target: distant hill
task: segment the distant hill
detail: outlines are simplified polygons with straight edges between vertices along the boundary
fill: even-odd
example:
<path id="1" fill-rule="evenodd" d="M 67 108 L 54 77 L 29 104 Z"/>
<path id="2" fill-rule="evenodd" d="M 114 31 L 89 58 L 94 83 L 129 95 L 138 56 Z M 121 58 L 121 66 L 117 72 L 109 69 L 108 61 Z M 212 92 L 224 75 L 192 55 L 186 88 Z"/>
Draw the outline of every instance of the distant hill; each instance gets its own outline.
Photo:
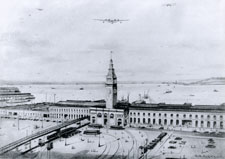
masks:
<path id="1" fill-rule="evenodd" d="M 213 78 L 208 78 L 206 79 L 193 82 L 189 83 L 191 85 L 225 85 L 225 77 L 211 77 Z"/>
<path id="2" fill-rule="evenodd" d="M 213 78 L 209 78 L 201 80 L 196 80 L 174 81 L 163 81 L 165 82 L 159 81 L 118 81 L 118 84 L 169 84 L 186 85 L 225 85 L 225 77 L 211 77 Z M 65 82 L 51 82 L 33 81 L 10 81 L 0 80 L 0 84 L 3 85 L 36 85 L 34 84 L 41 85 L 67 85 L 67 84 L 71 85 L 76 85 L 93 84 L 101 84 L 101 85 L 105 83 L 104 81 L 95 81 L 91 82 L 83 81 Z"/>

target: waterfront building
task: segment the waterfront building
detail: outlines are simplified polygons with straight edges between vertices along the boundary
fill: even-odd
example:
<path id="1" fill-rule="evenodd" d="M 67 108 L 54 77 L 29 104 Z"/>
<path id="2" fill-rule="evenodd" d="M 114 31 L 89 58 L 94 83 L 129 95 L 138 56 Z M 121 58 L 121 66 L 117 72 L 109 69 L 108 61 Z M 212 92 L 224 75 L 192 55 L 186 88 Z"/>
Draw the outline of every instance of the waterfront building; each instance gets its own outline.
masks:
<path id="1" fill-rule="evenodd" d="M 40 104 L 33 104 L 23 105 L 11 106 L 1 107 L 0 110 L 0 114 L 1 118 L 10 118 L 19 119 L 36 120 L 49 120 L 49 114 L 48 107 L 47 105 L 43 103 L 38 103 Z"/>
<path id="2" fill-rule="evenodd" d="M 117 101 L 117 79 L 113 65 L 113 61 L 111 57 L 105 85 L 106 89 L 106 96 L 105 100 L 92 101 L 86 100 L 73 100 L 61 101 L 57 103 L 47 103 L 10 107 L 4 107 L 0 108 L 0 116 L 3 117 L 18 118 L 36 120 L 64 121 L 71 120 L 87 116 L 92 124 L 100 124 L 107 127 L 112 126 L 150 127 L 164 129 L 172 129 L 190 131 L 196 130 L 197 131 L 207 131 L 212 132 L 221 131 L 225 132 L 225 104 L 217 105 L 193 105 L 190 103 L 179 104 L 151 103 L 147 103 L 141 100 L 131 103 L 127 100 Z"/>
<path id="3" fill-rule="evenodd" d="M 160 103 L 158 104 L 131 104 L 129 111 L 129 126 L 146 126 L 151 127 L 158 126 L 158 128 L 169 129 L 173 129 L 188 130 L 202 130 L 207 131 L 224 130 L 225 116 L 225 105 L 194 105 L 194 106 L 189 103 L 181 104 L 170 104 Z"/>
<path id="4" fill-rule="evenodd" d="M 90 110 L 93 106 L 94 109 L 96 107 L 101 108 L 105 108 L 105 101 L 103 100 L 96 101 L 80 100 L 68 100 L 66 101 L 61 101 L 57 103 L 53 104 L 49 107 L 49 111 L 50 117 L 53 121 L 70 120 L 76 119 L 84 117 L 88 117 L 90 114 Z"/>
<path id="5" fill-rule="evenodd" d="M 92 124 L 100 124 L 106 126 L 124 126 L 124 109 L 118 109 L 116 108 L 117 104 L 117 79 L 113 65 L 113 61 L 111 56 L 107 77 L 106 75 L 106 81 L 105 86 L 107 91 L 106 92 L 106 108 L 91 108 L 90 111 L 90 119 Z"/>

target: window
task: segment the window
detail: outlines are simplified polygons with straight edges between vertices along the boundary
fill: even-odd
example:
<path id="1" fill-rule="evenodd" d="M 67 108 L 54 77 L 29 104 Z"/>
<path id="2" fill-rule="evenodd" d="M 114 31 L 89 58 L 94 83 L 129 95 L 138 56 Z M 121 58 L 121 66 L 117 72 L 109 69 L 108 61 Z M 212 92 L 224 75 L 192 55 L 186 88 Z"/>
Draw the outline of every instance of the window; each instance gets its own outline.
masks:
<path id="1" fill-rule="evenodd" d="M 221 115 L 220 114 L 220 119 L 223 120 L 223 116 Z"/>
<path id="2" fill-rule="evenodd" d="M 150 113 L 148 113 L 148 116 L 150 116 Z"/>
<path id="3" fill-rule="evenodd" d="M 143 118 L 143 122 L 145 125 L 145 118 Z"/>
<path id="4" fill-rule="evenodd" d="M 183 118 L 186 118 L 186 114 L 185 115 L 184 113 Z"/>
<path id="5" fill-rule="evenodd" d="M 112 112 L 110 115 L 110 118 L 114 118 L 114 114 Z"/>
<path id="6" fill-rule="evenodd" d="M 161 113 L 159 113 L 160 118 L 161 117 Z"/>
<path id="7" fill-rule="evenodd" d="M 177 114 L 176 117 L 179 117 L 179 114 Z"/>
<path id="8" fill-rule="evenodd" d="M 221 120 L 220 125 L 220 129 L 223 129 L 223 122 Z"/>
<path id="9" fill-rule="evenodd" d="M 140 123 L 140 118 L 138 118 L 138 123 Z"/>
<path id="10" fill-rule="evenodd" d="M 213 117 L 216 121 L 216 115 L 215 115 Z"/>
<path id="11" fill-rule="evenodd" d="M 210 119 L 210 115 L 207 115 L 207 119 Z"/>
<path id="12" fill-rule="evenodd" d="M 143 116 L 145 116 L 145 113 L 143 113 Z"/>
<path id="13" fill-rule="evenodd" d="M 201 119 L 202 118 L 205 116 L 201 115 Z"/>
<path id="14" fill-rule="evenodd" d="M 153 113 L 153 116 L 155 116 L 155 113 Z"/>
<path id="15" fill-rule="evenodd" d="M 195 115 L 196 120 L 198 117 L 198 115 Z"/>
<path id="16" fill-rule="evenodd" d="M 140 116 L 140 113 L 138 111 L 138 116 Z"/>
<path id="17" fill-rule="evenodd" d="M 132 118 L 130 118 L 130 123 L 132 123 Z"/>
<path id="18" fill-rule="evenodd" d="M 167 117 L 167 114 L 164 114 L 164 117 Z"/>
<path id="19" fill-rule="evenodd" d="M 161 125 L 161 119 L 159 119 L 159 125 Z"/>
<path id="20" fill-rule="evenodd" d="M 173 117 L 173 114 L 171 114 L 171 117 Z"/>
<path id="21" fill-rule="evenodd" d="M 132 115 L 132 112 L 130 112 L 130 115 Z"/>
<path id="22" fill-rule="evenodd" d="M 192 115 L 190 113 L 189 118 L 192 118 Z"/>
<path id="23" fill-rule="evenodd" d="M 210 122 L 208 120 L 207 124 L 207 128 L 210 128 Z"/>
<path id="24" fill-rule="evenodd" d="M 97 117 L 102 117 L 102 115 L 103 114 L 99 113 L 98 112 Z"/>

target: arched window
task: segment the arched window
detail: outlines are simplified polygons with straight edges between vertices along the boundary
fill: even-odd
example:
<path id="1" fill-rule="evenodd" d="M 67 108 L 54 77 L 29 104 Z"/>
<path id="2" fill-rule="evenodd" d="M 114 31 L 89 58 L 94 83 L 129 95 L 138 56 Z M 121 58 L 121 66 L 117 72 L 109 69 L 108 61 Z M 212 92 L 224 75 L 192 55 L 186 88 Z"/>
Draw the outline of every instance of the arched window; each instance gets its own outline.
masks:
<path id="1" fill-rule="evenodd" d="M 167 125 L 167 119 L 164 119 L 164 125 Z"/>
<path id="2" fill-rule="evenodd" d="M 104 113 L 104 117 L 106 118 L 107 117 L 107 113 Z"/>
<path id="3" fill-rule="evenodd" d="M 102 117 L 102 115 L 103 114 L 99 113 L 98 112 L 97 117 Z"/>
<path id="4" fill-rule="evenodd" d="M 173 114 L 171 114 L 171 117 L 173 117 Z"/>
<path id="5" fill-rule="evenodd" d="M 143 116 L 145 116 L 145 113 L 143 113 Z"/>
<path id="6" fill-rule="evenodd" d="M 153 119 L 153 124 L 155 124 L 155 119 Z"/>
<path id="7" fill-rule="evenodd" d="M 112 112 L 110 115 L 110 118 L 114 118 L 114 114 Z"/>
<path id="8" fill-rule="evenodd" d="M 216 128 L 216 121 L 214 121 L 213 124 L 213 128 Z"/>
<path id="9" fill-rule="evenodd" d="M 143 118 L 143 124 L 145 124 L 145 118 Z"/>
<path id="10" fill-rule="evenodd" d="M 204 121 L 201 121 L 201 127 L 205 126 L 204 125 Z"/>
<path id="11" fill-rule="evenodd" d="M 140 113 L 138 111 L 138 116 L 140 116 Z"/>
<path id="12" fill-rule="evenodd" d="M 176 125 L 179 125 L 179 120 L 176 120 Z"/>
<path id="13" fill-rule="evenodd" d="M 148 119 L 148 123 L 149 125 L 151 121 L 149 117 Z"/>
<path id="14" fill-rule="evenodd" d="M 167 117 L 167 114 L 164 114 L 164 117 Z"/>
<path id="15" fill-rule="evenodd" d="M 130 118 L 130 123 L 132 123 L 132 118 Z"/>
<path id="16" fill-rule="evenodd" d="M 186 114 L 185 115 L 184 113 L 183 118 L 186 118 Z"/>
<path id="17" fill-rule="evenodd" d="M 210 121 L 208 121 L 207 124 L 207 128 L 210 128 Z"/>
<path id="18" fill-rule="evenodd" d="M 223 122 L 221 120 L 220 125 L 220 129 L 223 129 Z"/>
<path id="19" fill-rule="evenodd" d="M 198 127 L 198 121 L 195 121 L 195 127 Z"/>
<path id="20" fill-rule="evenodd" d="M 136 118 L 134 118 L 134 123 L 136 123 Z"/>
<path id="21" fill-rule="evenodd" d="M 210 119 L 210 115 L 207 115 L 207 119 Z"/>
<path id="22" fill-rule="evenodd" d="M 170 125 L 173 125 L 173 120 L 171 118 L 170 123 Z"/>
<path id="23" fill-rule="evenodd" d="M 161 113 L 159 113 L 159 116 L 161 116 Z"/>
<path id="24" fill-rule="evenodd" d="M 176 117 L 179 117 L 179 114 L 177 114 Z"/>
<path id="25" fill-rule="evenodd" d="M 198 117 L 198 115 L 195 115 L 196 120 Z"/>
<path id="26" fill-rule="evenodd" d="M 138 123 L 140 123 L 140 118 L 138 118 Z"/>
<path id="27" fill-rule="evenodd" d="M 161 125 L 161 119 L 159 119 L 159 125 Z"/>
<path id="28" fill-rule="evenodd" d="M 213 116 L 214 120 L 216 120 L 216 115 Z"/>

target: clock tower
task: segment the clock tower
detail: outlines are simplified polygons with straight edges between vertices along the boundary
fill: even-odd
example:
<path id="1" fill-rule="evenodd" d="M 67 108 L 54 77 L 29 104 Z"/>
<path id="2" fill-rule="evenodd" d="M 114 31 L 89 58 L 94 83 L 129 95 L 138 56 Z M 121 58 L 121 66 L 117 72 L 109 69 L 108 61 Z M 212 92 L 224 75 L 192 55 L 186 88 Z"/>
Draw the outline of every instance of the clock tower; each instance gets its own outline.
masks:
<path id="1" fill-rule="evenodd" d="M 110 61 L 107 77 L 106 75 L 106 81 L 105 85 L 106 89 L 106 108 L 113 109 L 111 108 L 115 108 L 117 101 L 117 79 L 114 68 L 113 67 L 113 61 L 111 56 Z"/>

